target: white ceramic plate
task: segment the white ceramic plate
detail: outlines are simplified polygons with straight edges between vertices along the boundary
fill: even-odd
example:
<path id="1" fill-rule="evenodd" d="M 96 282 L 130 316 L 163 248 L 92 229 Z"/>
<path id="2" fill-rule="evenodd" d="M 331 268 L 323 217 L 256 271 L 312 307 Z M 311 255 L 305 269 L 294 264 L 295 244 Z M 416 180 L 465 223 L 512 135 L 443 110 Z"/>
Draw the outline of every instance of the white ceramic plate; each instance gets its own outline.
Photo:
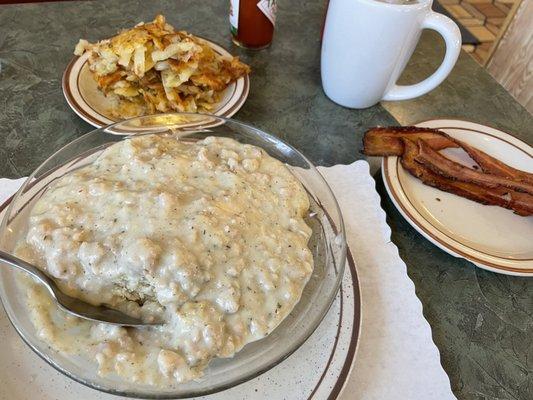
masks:
<path id="1" fill-rule="evenodd" d="M 533 276 L 533 216 L 521 217 L 508 210 L 494 206 L 486 206 L 440 190 L 427 186 L 403 169 L 398 157 L 387 157 L 382 160 L 382 172 L 384 183 L 390 197 L 398 210 L 415 229 L 433 243 L 451 255 L 464 258 L 485 269 L 504 274 L 524 276 Z M 418 126 L 440 129 L 452 136 L 472 145 L 513 167 L 529 172 L 533 172 L 533 149 L 525 143 L 509 134 L 490 127 L 466 121 L 441 119 L 422 122 Z M 468 166 L 476 165 L 461 149 L 448 149 L 443 152 L 449 157 Z"/>
<path id="2" fill-rule="evenodd" d="M 89 55 L 86 53 L 80 57 L 74 57 L 67 67 L 62 78 L 62 89 L 67 102 L 74 112 L 84 120 L 90 124 L 98 128 L 109 125 L 119 121 L 112 116 L 110 110 L 112 106 L 111 101 L 98 89 L 96 81 L 93 78 L 89 69 L 87 61 Z M 245 75 L 227 87 L 224 91 L 221 101 L 216 105 L 211 114 L 228 118 L 235 114 L 244 104 L 248 96 L 250 84 L 248 75 Z M 206 39 L 202 39 L 219 54 L 225 56 L 232 56 L 229 52 L 222 47 Z"/>
<path id="3" fill-rule="evenodd" d="M 328 313 L 316 330 L 302 346 L 284 361 L 263 374 L 242 384 L 221 392 L 198 398 L 204 400 L 229 400 L 240 399 L 245 400 L 264 399 L 280 400 L 288 398 L 298 400 L 338 399 L 350 374 L 358 342 L 361 312 L 361 301 L 356 268 L 352 255 L 348 252 L 347 263 L 340 290 Z M 44 400 L 71 398 L 101 400 L 119 400 L 125 398 L 104 393 L 87 387 L 65 376 L 41 359 L 22 340 L 11 325 L 5 311 L 0 307 L 0 376 L 0 399 L 28 400 L 37 398 Z M 0 204 L 0 220 L 3 211 L 8 203 Z"/>

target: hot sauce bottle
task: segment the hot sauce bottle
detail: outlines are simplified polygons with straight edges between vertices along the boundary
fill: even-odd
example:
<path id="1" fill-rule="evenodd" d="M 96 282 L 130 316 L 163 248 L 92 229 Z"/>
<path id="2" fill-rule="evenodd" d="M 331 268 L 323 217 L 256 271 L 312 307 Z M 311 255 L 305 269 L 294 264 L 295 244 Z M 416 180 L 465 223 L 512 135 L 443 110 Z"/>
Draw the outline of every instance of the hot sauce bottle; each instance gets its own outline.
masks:
<path id="1" fill-rule="evenodd" d="M 229 19 L 234 43 L 245 48 L 258 50 L 268 47 L 272 41 L 275 23 L 277 5 L 275 0 L 230 0 L 230 14 Z"/>

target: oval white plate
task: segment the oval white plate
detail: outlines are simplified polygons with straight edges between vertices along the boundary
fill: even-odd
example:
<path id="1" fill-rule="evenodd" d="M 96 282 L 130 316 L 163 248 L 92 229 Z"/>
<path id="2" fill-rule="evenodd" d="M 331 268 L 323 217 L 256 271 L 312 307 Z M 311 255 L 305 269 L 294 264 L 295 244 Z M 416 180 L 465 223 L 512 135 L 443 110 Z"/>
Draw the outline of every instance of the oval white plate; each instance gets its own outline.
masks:
<path id="1" fill-rule="evenodd" d="M 109 125 L 119 120 L 111 116 L 110 110 L 112 105 L 109 99 L 98 89 L 96 81 L 93 78 L 89 69 L 87 61 L 89 55 L 86 53 L 80 57 L 74 57 L 67 67 L 62 78 L 62 89 L 67 102 L 74 112 L 84 120 L 90 124 L 98 128 Z M 250 84 L 248 75 L 245 75 L 227 87 L 224 91 L 221 101 L 216 105 L 211 114 L 228 118 L 235 114 L 242 106 L 245 102 L 248 96 Z M 222 47 L 206 39 L 202 39 L 218 53 L 223 56 L 232 56 L 229 52 Z"/>
<path id="2" fill-rule="evenodd" d="M 508 210 L 494 206 L 486 206 L 425 185 L 402 168 L 398 157 L 387 157 L 382 160 L 382 174 L 386 189 L 396 208 L 416 230 L 433 243 L 453 256 L 465 258 L 481 268 L 504 274 L 524 276 L 533 276 L 533 216 L 521 217 Z M 493 128 L 466 121 L 441 119 L 422 122 L 418 126 L 440 129 L 452 136 L 464 141 L 493 156 L 513 167 L 533 173 L 533 149 L 522 141 L 508 134 Z M 476 165 L 461 149 L 447 149 L 443 153 L 457 161 L 470 166 Z"/>

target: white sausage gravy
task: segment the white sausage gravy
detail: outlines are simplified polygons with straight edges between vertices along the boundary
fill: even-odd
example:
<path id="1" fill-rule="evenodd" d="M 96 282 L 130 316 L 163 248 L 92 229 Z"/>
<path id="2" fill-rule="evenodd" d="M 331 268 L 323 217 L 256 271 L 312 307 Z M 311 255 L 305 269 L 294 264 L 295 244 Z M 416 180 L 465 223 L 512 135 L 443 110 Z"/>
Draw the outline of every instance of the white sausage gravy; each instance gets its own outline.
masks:
<path id="1" fill-rule="evenodd" d="M 97 361 L 99 374 L 117 374 L 132 382 L 161 386 L 171 385 L 200 377 L 210 360 L 216 357 L 231 357 L 245 345 L 268 335 L 294 309 L 313 270 L 313 259 L 307 244 L 312 232 L 303 219 L 309 208 L 309 199 L 303 187 L 284 165 L 259 148 L 226 138 L 211 137 L 195 142 L 186 142 L 172 136 L 146 135 L 124 140 L 106 148 L 93 163 L 68 173 L 53 183 L 31 210 L 28 233 L 17 249 L 18 255 L 34 263 L 54 277 L 64 292 L 94 304 L 106 304 L 147 320 L 158 318 L 167 322 L 162 326 L 144 329 L 125 328 L 91 322 L 67 316 L 54 305 L 41 286 L 28 280 L 28 302 L 32 319 L 40 337 L 57 351 L 85 356 Z"/>

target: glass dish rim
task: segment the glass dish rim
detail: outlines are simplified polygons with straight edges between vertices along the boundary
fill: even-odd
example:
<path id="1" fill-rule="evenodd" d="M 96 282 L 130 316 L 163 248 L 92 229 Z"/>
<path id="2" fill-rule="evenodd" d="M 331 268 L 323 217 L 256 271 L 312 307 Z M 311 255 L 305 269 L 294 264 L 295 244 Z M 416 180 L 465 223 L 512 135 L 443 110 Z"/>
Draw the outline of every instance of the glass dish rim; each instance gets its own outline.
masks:
<path id="1" fill-rule="evenodd" d="M 7 220 L 16 202 L 22 193 L 40 181 L 46 178 L 48 174 L 33 179 L 42 167 L 68 147 L 83 140 L 99 131 L 104 133 L 113 134 L 109 130 L 133 120 L 174 115 L 204 116 L 220 121 L 220 124 L 211 124 L 204 126 L 208 128 L 222 125 L 229 121 L 252 131 L 263 139 L 267 138 L 271 141 L 283 144 L 305 161 L 319 178 L 323 186 L 333 201 L 331 205 L 338 216 L 338 224 L 334 223 L 324 208 L 324 212 L 337 231 L 337 236 L 340 240 L 340 261 L 338 266 L 339 270 L 329 299 L 323 304 L 312 328 L 302 336 L 301 340 L 295 341 L 288 346 L 288 350 L 265 365 L 245 373 L 232 381 L 210 388 L 193 390 L 177 394 L 168 393 L 160 394 L 153 394 L 125 389 L 115 389 L 102 386 L 96 382 L 82 378 L 62 367 L 50 356 L 41 351 L 25 335 L 14 322 L 3 299 L 3 282 L 0 286 L 0 301 L 10 323 L 26 345 L 42 359 L 56 370 L 71 379 L 87 387 L 109 394 L 131 398 L 160 399 L 178 399 L 209 395 L 229 389 L 251 380 L 273 368 L 282 362 L 303 345 L 315 331 L 323 320 L 334 301 L 341 285 L 347 259 L 347 246 L 344 222 L 338 202 L 328 183 L 312 162 L 298 150 L 280 138 L 268 133 L 261 129 L 236 119 L 201 113 L 171 112 L 130 118 L 99 128 L 94 129 L 87 132 L 64 145 L 43 161 L 26 179 L 16 193 L 0 205 L 0 214 L 5 207 L 5 213 L 0 223 L 0 232 L 7 228 Z M 156 134 L 165 132 L 145 132 L 128 135 L 121 135 L 124 139 L 146 134 Z M 68 161 L 56 168 L 58 168 L 69 162 Z"/>

